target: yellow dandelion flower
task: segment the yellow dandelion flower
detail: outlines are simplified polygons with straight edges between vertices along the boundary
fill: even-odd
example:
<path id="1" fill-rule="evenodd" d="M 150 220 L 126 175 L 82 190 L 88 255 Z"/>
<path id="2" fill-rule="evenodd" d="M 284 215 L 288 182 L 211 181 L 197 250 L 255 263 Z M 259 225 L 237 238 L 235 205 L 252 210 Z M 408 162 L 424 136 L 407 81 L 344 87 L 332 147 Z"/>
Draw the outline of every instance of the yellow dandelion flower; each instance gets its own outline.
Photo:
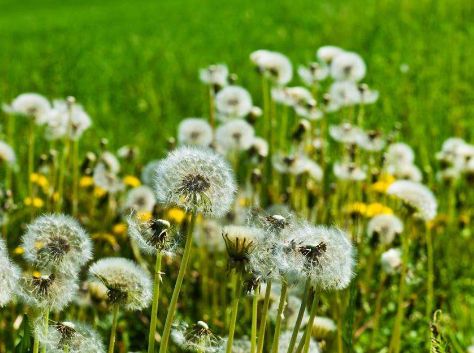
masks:
<path id="1" fill-rule="evenodd" d="M 59 194 L 58 192 L 54 192 L 52 195 L 52 200 L 56 202 L 59 201 Z"/>
<path id="2" fill-rule="evenodd" d="M 123 183 L 128 186 L 133 187 L 137 187 L 141 185 L 141 184 L 140 180 L 136 177 L 131 175 L 128 175 L 123 178 Z"/>
<path id="3" fill-rule="evenodd" d="M 44 201 L 40 198 L 36 197 L 32 198 L 30 197 L 28 197 L 24 199 L 24 205 L 27 206 L 31 206 L 35 208 L 42 208 L 44 205 Z"/>
<path id="4" fill-rule="evenodd" d="M 91 187 L 94 183 L 93 178 L 90 176 L 84 176 L 80 178 L 79 184 L 81 188 L 86 188 Z"/>
<path id="5" fill-rule="evenodd" d="M 152 218 L 152 213 L 150 212 L 138 212 L 137 214 L 137 218 L 142 222 L 146 222 L 151 220 Z"/>
<path id="6" fill-rule="evenodd" d="M 101 233 L 96 233 L 92 234 L 92 239 L 95 240 L 100 240 L 104 241 L 108 243 L 113 247 L 116 247 L 118 244 L 116 239 L 112 234 L 104 232 L 99 232 Z"/>
<path id="7" fill-rule="evenodd" d="M 127 225 L 124 223 L 118 223 L 114 225 L 112 231 L 115 235 L 122 235 L 126 233 L 127 229 Z"/>
<path id="8" fill-rule="evenodd" d="M 40 278 L 42 274 L 38 271 L 36 270 L 32 272 L 32 276 L 35 278 Z"/>
<path id="9" fill-rule="evenodd" d="M 245 197 L 242 197 L 238 199 L 238 202 L 240 206 L 245 207 L 250 206 L 250 199 Z"/>
<path id="10" fill-rule="evenodd" d="M 362 202 L 354 202 L 356 203 L 349 204 L 346 209 L 348 213 L 353 214 L 358 214 L 365 215 L 367 208 L 367 204 L 366 204 Z"/>
<path id="11" fill-rule="evenodd" d="M 167 214 L 166 218 L 170 221 L 178 224 L 182 223 L 185 218 L 186 214 L 182 209 L 176 208 L 172 208 L 167 211 Z"/>
<path id="12" fill-rule="evenodd" d="M 372 203 L 367 206 L 365 214 L 366 217 L 373 217 L 377 215 L 384 214 L 393 214 L 393 210 L 390 208 L 380 203 Z"/>
<path id="13" fill-rule="evenodd" d="M 14 254 L 17 255 L 22 255 L 25 251 L 23 247 L 19 246 L 20 247 L 16 247 L 13 251 Z"/>
<path id="14" fill-rule="evenodd" d="M 370 189 L 376 192 L 383 193 L 385 193 L 389 186 L 396 180 L 392 175 L 388 174 L 383 174 L 378 181 L 371 185 Z"/>
<path id="15" fill-rule="evenodd" d="M 95 187 L 94 190 L 94 197 L 98 198 L 102 198 L 107 192 L 103 189 L 99 187 Z"/>

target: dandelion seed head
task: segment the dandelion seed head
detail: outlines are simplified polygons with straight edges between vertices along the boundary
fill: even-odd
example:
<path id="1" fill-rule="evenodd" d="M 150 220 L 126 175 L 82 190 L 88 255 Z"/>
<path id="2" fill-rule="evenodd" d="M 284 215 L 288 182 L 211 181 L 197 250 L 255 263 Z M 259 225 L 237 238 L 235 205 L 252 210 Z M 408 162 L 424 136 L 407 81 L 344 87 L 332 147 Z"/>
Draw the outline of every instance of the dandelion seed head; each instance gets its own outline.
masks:
<path id="1" fill-rule="evenodd" d="M 394 143 L 389 145 L 385 154 L 385 162 L 387 165 L 396 166 L 406 164 L 413 164 L 415 156 L 412 148 L 408 145 L 404 143 L 398 142 L 400 143 Z"/>
<path id="2" fill-rule="evenodd" d="M 126 199 L 124 205 L 124 209 L 142 213 L 145 212 L 152 212 L 156 203 L 156 199 L 153 191 L 150 186 L 143 185 L 134 188 L 128 191 Z"/>
<path id="3" fill-rule="evenodd" d="M 316 316 L 313 323 L 312 331 L 312 335 L 318 339 L 319 340 L 324 339 L 331 335 L 332 334 L 337 331 L 337 327 L 335 322 L 330 318 L 321 316 Z"/>
<path id="4" fill-rule="evenodd" d="M 264 138 L 255 136 L 249 149 L 259 156 L 262 159 L 268 157 L 269 147 L 268 143 Z"/>
<path id="5" fill-rule="evenodd" d="M 346 81 L 357 82 L 364 78 L 366 73 L 366 65 L 363 59 L 358 54 L 351 52 L 344 52 L 335 56 L 331 62 L 330 69 L 331 76 L 337 81 Z"/>
<path id="6" fill-rule="evenodd" d="M 39 268 L 57 271 L 66 273 L 77 272 L 88 261 L 92 258 L 92 243 L 88 234 L 76 220 L 72 217 L 60 214 L 52 214 L 38 217 L 32 223 L 28 225 L 26 233 L 22 236 L 22 246 L 25 252 L 24 255 L 25 259 Z"/>
<path id="7" fill-rule="evenodd" d="M 394 196 L 403 202 L 416 210 L 416 216 L 426 221 L 433 220 L 437 213 L 437 200 L 431 191 L 424 185 L 416 182 L 405 180 L 399 180 L 391 184 L 387 190 L 387 193 Z"/>
<path id="8" fill-rule="evenodd" d="M 213 86 L 223 87 L 227 85 L 228 81 L 229 72 L 227 66 L 223 64 L 214 64 L 199 70 L 199 77 L 201 81 L 205 84 Z"/>
<path id="9" fill-rule="evenodd" d="M 109 193 L 114 194 L 118 192 L 124 190 L 125 186 L 120 179 L 116 173 L 110 170 L 105 163 L 99 162 L 94 169 L 93 174 L 93 178 L 94 184 Z"/>
<path id="10" fill-rule="evenodd" d="M 213 353 L 218 352 L 222 344 L 222 339 L 214 334 L 206 323 L 202 321 L 198 321 L 195 325 L 189 325 L 184 322 L 174 324 L 171 334 L 171 337 L 177 346 L 178 345 L 184 351 L 200 353 Z"/>
<path id="11" fill-rule="evenodd" d="M 252 145 L 255 139 L 255 131 L 253 127 L 248 123 L 244 120 L 236 119 L 227 122 L 218 127 L 216 131 L 216 140 L 218 147 L 225 152 L 236 151 L 241 151 L 248 150 Z"/>
<path id="12" fill-rule="evenodd" d="M 154 186 L 154 181 L 156 170 L 159 164 L 160 164 L 160 160 L 154 160 L 147 163 L 142 170 L 141 175 L 141 179 L 143 183 L 144 184 L 148 186 Z"/>
<path id="13" fill-rule="evenodd" d="M 333 171 L 336 178 L 340 180 L 344 180 L 361 181 L 366 179 L 367 175 L 364 169 L 351 162 L 336 162 L 333 166 Z"/>
<path id="14" fill-rule="evenodd" d="M 397 179 L 414 181 L 415 182 L 421 182 L 423 178 L 421 170 L 417 166 L 413 164 L 400 164 L 396 165 L 390 165 L 386 167 L 386 171 Z"/>
<path id="15" fill-rule="evenodd" d="M 401 252 L 399 249 L 395 248 L 391 248 L 383 253 L 382 254 L 380 259 L 382 267 L 382 268 L 386 273 L 391 274 L 395 273 L 399 270 L 402 263 Z"/>
<path id="16" fill-rule="evenodd" d="M 150 303 L 152 294 L 151 291 L 152 283 L 148 273 L 132 261 L 124 258 L 114 257 L 110 257 L 99 260 L 90 266 L 89 273 L 102 282 L 108 288 L 108 298 L 111 303 L 122 305 L 128 310 L 134 311 L 146 308 Z"/>
<path id="17" fill-rule="evenodd" d="M 251 253 L 256 249 L 256 244 L 263 238 L 264 234 L 261 230 L 255 227 L 232 225 L 224 227 L 222 233 L 229 258 L 229 267 L 236 268 L 242 270 L 247 270 L 248 264 L 250 260 Z"/>
<path id="18" fill-rule="evenodd" d="M 144 252 L 154 255 L 159 251 L 168 256 L 173 255 L 178 244 L 176 237 L 172 235 L 172 231 L 170 223 L 168 221 L 161 219 L 153 219 L 146 221 L 142 221 L 133 214 L 128 217 L 128 232 L 130 236 Z"/>
<path id="19" fill-rule="evenodd" d="M 272 80 L 279 85 L 284 85 L 291 81 L 293 74 L 293 68 L 291 63 L 289 59 L 284 55 L 278 52 L 271 51 L 267 50 L 258 50 L 250 54 L 250 59 L 260 72 L 268 77 Z"/>
<path id="20" fill-rule="evenodd" d="M 178 127 L 178 143 L 181 145 L 187 145 L 196 146 L 207 147 L 211 144 L 213 137 L 213 132 L 211 127 L 208 122 L 201 118 L 189 118 L 182 120 Z"/>
<path id="21" fill-rule="evenodd" d="M 396 216 L 392 214 L 380 214 L 370 219 L 370 220 L 367 226 L 367 232 L 370 237 L 376 237 L 381 244 L 387 245 L 392 243 L 396 235 L 400 235 L 403 231 L 403 224 L 401 220 Z"/>
<path id="22" fill-rule="evenodd" d="M 245 89 L 243 87 L 231 85 L 232 86 L 227 86 L 218 92 L 215 98 L 215 103 L 218 114 L 218 118 L 223 121 L 235 118 L 240 118 L 244 117 L 249 114 L 253 107 L 252 100 L 250 93 Z"/>
<path id="23" fill-rule="evenodd" d="M 379 92 L 376 90 L 371 89 L 365 84 L 360 84 L 358 87 L 361 95 L 360 98 L 360 103 L 363 104 L 373 104 L 378 100 L 379 96 Z"/>
<path id="24" fill-rule="evenodd" d="M 328 46 L 323 46 L 318 49 L 316 53 L 316 57 L 321 61 L 324 63 L 329 65 L 333 61 L 335 57 L 345 52 L 342 48 L 336 46 L 326 45 Z"/>
<path id="25" fill-rule="evenodd" d="M 180 147 L 169 154 L 167 158 L 163 159 L 157 167 L 155 177 L 155 190 L 159 203 L 181 207 L 188 211 L 198 212 L 212 217 L 221 217 L 227 213 L 234 199 L 236 187 L 232 171 L 227 163 L 221 156 L 210 150 L 187 147 Z"/>
<path id="26" fill-rule="evenodd" d="M 5 243 L 3 239 L 0 239 L 0 269 L 1 267 L 0 276 L 0 308 L 4 306 L 9 303 L 12 299 L 18 286 L 18 282 L 20 277 L 20 269 L 12 262 L 8 256 L 7 248 Z"/>
<path id="27" fill-rule="evenodd" d="M 328 77 L 329 73 L 329 69 L 327 65 L 314 62 L 306 66 L 299 66 L 297 71 L 300 78 L 307 86 L 312 86 L 316 84 L 320 81 L 324 80 Z"/>
<path id="28" fill-rule="evenodd" d="M 72 140 L 78 140 L 86 130 L 90 128 L 92 124 L 91 118 L 85 111 L 81 105 L 73 103 L 74 104 L 69 103 L 65 100 L 54 100 L 52 108 L 48 113 L 48 118 L 46 124 L 46 138 L 50 140 L 55 140 L 67 137 Z"/>
<path id="29" fill-rule="evenodd" d="M 9 106 L 4 106 L 4 111 L 15 114 L 22 115 L 26 116 L 33 119 L 37 125 L 42 125 L 47 121 L 48 113 L 51 109 L 51 105 L 49 101 L 43 96 L 39 94 L 35 93 L 23 93 L 16 97 Z"/>
<path id="30" fill-rule="evenodd" d="M 0 141 L 0 162 L 4 162 L 7 164 L 11 165 L 15 163 L 16 159 L 16 155 L 13 149 L 10 145 L 3 141 Z"/>
<path id="31" fill-rule="evenodd" d="M 382 135 L 377 131 L 373 131 L 365 132 L 361 131 L 361 133 L 356 138 L 356 142 L 358 146 L 364 150 L 373 152 L 377 152 L 382 150 L 386 146 L 386 142 Z"/>

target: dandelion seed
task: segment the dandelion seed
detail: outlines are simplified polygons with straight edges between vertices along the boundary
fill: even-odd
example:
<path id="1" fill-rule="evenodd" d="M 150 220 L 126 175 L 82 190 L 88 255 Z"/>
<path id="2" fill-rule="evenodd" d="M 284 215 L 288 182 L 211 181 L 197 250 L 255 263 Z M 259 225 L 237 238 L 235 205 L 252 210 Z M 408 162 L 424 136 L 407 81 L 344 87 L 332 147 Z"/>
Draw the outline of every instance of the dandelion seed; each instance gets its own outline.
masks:
<path id="1" fill-rule="evenodd" d="M 367 231 L 368 235 L 372 238 L 376 238 L 382 244 L 386 245 L 392 243 L 396 235 L 400 235 L 403 231 L 403 223 L 397 216 L 389 214 L 381 214 L 372 218 L 369 222 L 367 227 Z"/>
<path id="2" fill-rule="evenodd" d="M 255 132 L 253 127 L 244 120 L 236 119 L 227 122 L 221 125 L 216 131 L 216 141 L 219 148 L 226 153 L 234 151 L 241 151 L 248 150 L 252 145 L 255 139 Z"/>
<path id="3" fill-rule="evenodd" d="M 155 190 L 159 203 L 170 206 L 174 205 L 189 211 L 202 213 L 209 216 L 221 217 L 227 213 L 234 199 L 236 187 L 232 172 L 226 161 L 219 155 L 210 150 L 186 147 L 182 147 L 169 154 L 167 158 L 161 161 L 156 170 L 155 181 Z"/>
<path id="4" fill-rule="evenodd" d="M 181 145 L 188 145 L 195 146 L 208 147 L 211 143 L 213 138 L 213 134 L 212 129 L 208 122 L 200 118 L 187 118 L 181 122 L 178 128 L 178 143 Z"/>
<path id="5" fill-rule="evenodd" d="M 329 65 L 333 61 L 335 57 L 345 52 L 344 51 L 343 49 L 336 46 L 332 46 L 328 45 L 329 46 L 324 46 L 319 48 L 316 53 L 316 57 L 321 61 L 324 63 Z"/>
<path id="6" fill-rule="evenodd" d="M 124 210 L 132 210 L 141 213 L 152 212 L 156 203 L 155 196 L 152 189 L 148 186 L 144 185 L 145 186 L 139 186 L 132 189 L 128 192 L 124 206 Z"/>
<path id="7" fill-rule="evenodd" d="M 148 274 L 141 268 L 132 261 L 124 258 L 114 257 L 100 259 L 90 267 L 89 272 L 104 284 L 108 291 L 107 293 L 109 302 L 113 304 L 117 304 L 124 307 L 128 310 L 141 310 L 147 307 L 150 303 L 152 296 L 152 282 Z"/>
<path id="8" fill-rule="evenodd" d="M 202 353 L 213 353 L 218 351 L 222 344 L 222 339 L 212 333 L 207 324 L 203 321 L 199 321 L 193 325 L 189 325 L 186 323 L 179 323 L 175 325 L 172 330 L 171 337 L 173 340 L 182 350 L 191 352 Z"/>
<path id="9" fill-rule="evenodd" d="M 2 307 L 9 303 L 12 299 L 14 295 L 17 288 L 20 275 L 20 271 L 18 267 L 9 259 L 6 245 L 3 239 L 0 239 L 0 269 L 1 267 L 0 276 L 0 307 Z"/>
<path id="10" fill-rule="evenodd" d="M 9 165 L 11 165 L 15 163 L 16 159 L 16 155 L 14 151 L 11 147 L 10 145 L 3 141 L 0 141 L 0 162 L 4 162 Z"/>
<path id="11" fill-rule="evenodd" d="M 147 221 L 140 221 L 136 216 L 132 215 L 128 217 L 128 231 L 131 238 L 135 240 L 138 245 L 144 252 L 155 255 L 158 250 L 164 253 L 168 256 L 171 256 L 178 244 L 176 238 L 171 236 L 170 224 L 168 221 L 160 219 L 151 219 Z"/>
<path id="12" fill-rule="evenodd" d="M 42 125 L 47 121 L 48 115 L 47 113 L 51 110 L 51 104 L 46 98 L 39 94 L 35 93 L 25 93 L 21 94 L 14 99 L 10 105 L 4 105 L 3 110 L 8 113 L 16 114 L 25 116 L 34 120 L 37 125 Z"/>
<path id="13" fill-rule="evenodd" d="M 366 73 L 366 67 L 365 63 L 361 57 L 357 54 L 352 52 L 345 52 L 337 54 L 331 62 L 330 71 L 332 77 L 337 81 L 346 81 L 357 82 L 364 78 Z"/>
<path id="14" fill-rule="evenodd" d="M 416 211 L 415 215 L 426 221 L 430 221 L 436 216 L 437 210 L 437 200 L 431 191 L 424 185 L 416 182 L 404 180 L 400 180 L 391 184 L 387 191 L 388 194 L 397 197 L 406 204 L 415 209 Z"/>
<path id="15" fill-rule="evenodd" d="M 74 218 L 64 215 L 58 214 L 56 215 L 47 215 L 39 217 L 27 227 L 27 231 L 22 238 L 22 246 L 25 251 L 24 257 L 29 262 L 41 268 L 66 273 L 76 272 L 88 261 L 92 258 L 92 243 L 88 234 Z"/>
<path id="16" fill-rule="evenodd" d="M 280 53 L 266 50 L 258 50 L 250 54 L 250 59 L 256 66 L 259 72 L 273 80 L 273 81 L 279 85 L 284 85 L 291 81 L 293 74 L 293 70 L 292 65 L 289 59 L 284 55 Z"/>
<path id="17" fill-rule="evenodd" d="M 199 77 L 202 82 L 207 85 L 219 87 L 223 87 L 227 85 L 228 81 L 229 72 L 227 66 L 223 64 L 214 64 L 216 65 L 211 65 L 206 68 L 200 69 L 199 73 Z"/>
<path id="18" fill-rule="evenodd" d="M 249 114 L 253 107 L 252 102 L 252 98 L 247 90 L 239 86 L 227 86 L 217 93 L 215 100 L 216 108 L 218 112 L 218 118 L 222 121 L 226 121 L 230 119 L 239 118 L 244 117 Z"/>
<path id="19" fill-rule="evenodd" d="M 386 273 L 391 274 L 395 273 L 396 272 L 400 269 L 402 263 L 401 252 L 399 249 L 391 248 L 383 253 L 381 256 L 381 262 L 382 268 Z"/>

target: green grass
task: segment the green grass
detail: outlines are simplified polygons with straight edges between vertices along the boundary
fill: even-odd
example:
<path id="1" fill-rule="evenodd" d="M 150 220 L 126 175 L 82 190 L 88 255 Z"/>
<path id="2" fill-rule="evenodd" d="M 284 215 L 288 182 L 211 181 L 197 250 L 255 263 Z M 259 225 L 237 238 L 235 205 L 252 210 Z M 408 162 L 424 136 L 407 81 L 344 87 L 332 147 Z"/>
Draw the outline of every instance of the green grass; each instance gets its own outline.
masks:
<path id="1" fill-rule="evenodd" d="M 196 76 L 199 68 L 213 62 L 224 62 L 239 75 L 239 83 L 250 88 L 256 101 L 260 102 L 258 80 L 248 61 L 248 54 L 255 49 L 268 48 L 284 52 L 297 64 L 312 61 L 317 46 L 332 43 L 359 52 L 366 59 L 369 71 L 367 81 L 381 92 L 381 98 L 366 124 L 391 129 L 398 120 L 403 123 L 404 139 L 419 147 L 423 146 L 421 158 L 431 157 L 445 137 L 455 134 L 472 139 L 474 132 L 474 44 L 474 4 L 468 0 L 423 1 L 392 0 L 388 1 L 352 0 L 315 1 L 311 0 L 283 1 L 146 1 L 90 1 L 26 1 L 0 0 L 0 100 L 8 101 L 21 92 L 36 91 L 51 97 L 74 95 L 83 103 L 94 119 L 95 129 L 86 138 L 89 144 L 96 143 L 95 137 L 107 136 L 114 147 L 129 143 L 139 144 L 146 153 L 158 153 L 168 135 L 173 134 L 177 122 L 184 117 L 206 114 L 206 95 Z M 408 64 L 411 70 L 404 76 L 399 69 L 402 63 Z M 292 84 L 299 84 L 297 77 Z"/>

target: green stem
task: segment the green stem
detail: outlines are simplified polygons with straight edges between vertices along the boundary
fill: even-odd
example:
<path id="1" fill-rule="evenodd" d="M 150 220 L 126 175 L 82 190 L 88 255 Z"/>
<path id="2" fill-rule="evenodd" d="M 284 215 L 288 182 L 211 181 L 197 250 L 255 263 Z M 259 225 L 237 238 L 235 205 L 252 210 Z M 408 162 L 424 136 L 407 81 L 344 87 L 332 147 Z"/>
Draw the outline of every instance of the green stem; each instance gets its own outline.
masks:
<path id="1" fill-rule="evenodd" d="M 157 316 L 159 300 L 161 277 L 162 255 L 162 251 L 157 251 L 155 267 L 154 279 L 153 294 L 152 308 L 149 333 L 148 349 L 148 353 L 153 353 L 155 346 L 155 336 L 157 320 Z"/>
<path id="2" fill-rule="evenodd" d="M 282 280 L 281 291 L 276 321 L 275 326 L 275 331 L 273 339 L 272 347 L 271 352 L 274 353 L 278 353 L 279 341 L 280 334 L 281 330 L 281 326 L 283 317 L 283 311 L 285 307 L 287 298 L 287 293 L 288 285 L 286 281 L 287 280 Z"/>
<path id="3" fill-rule="evenodd" d="M 231 353 L 232 351 L 233 340 L 235 331 L 237 316 L 239 303 L 241 292 L 242 283 L 241 278 L 241 273 L 237 272 L 234 276 L 234 290 L 232 307 L 228 338 L 227 342 L 226 353 Z"/>
<path id="4" fill-rule="evenodd" d="M 434 291 L 433 287 L 434 281 L 434 274 L 433 251 L 433 243 L 431 229 L 426 225 L 426 231 L 427 259 L 428 265 L 427 288 L 427 293 L 426 312 L 427 320 L 431 320 L 434 298 Z"/>
<path id="5" fill-rule="evenodd" d="M 182 284 L 191 253 L 192 245 L 192 235 L 196 219 L 196 214 L 193 212 L 191 215 L 187 233 L 186 238 L 186 242 L 185 246 L 182 260 L 180 266 L 179 271 L 168 310 L 164 328 L 162 336 L 162 341 L 159 352 L 162 353 L 167 353 L 169 338 L 174 317 L 177 305 L 177 303 Z"/>
<path id="6" fill-rule="evenodd" d="M 265 333 L 266 324 L 268 311 L 269 307 L 271 291 L 272 284 L 271 280 L 268 280 L 266 287 L 265 295 L 262 313 L 261 321 L 258 334 L 258 342 L 257 353 L 261 353 L 263 352 Z"/>
<path id="7" fill-rule="evenodd" d="M 74 139 L 73 144 L 72 162 L 73 174 L 73 181 L 72 188 L 73 186 L 72 195 L 72 212 L 73 216 L 77 216 L 78 206 L 78 181 L 79 177 L 78 154 L 79 149 L 78 146 L 78 141 Z"/>
<path id="8" fill-rule="evenodd" d="M 49 313 L 49 309 L 46 309 L 45 314 L 44 312 L 43 323 L 44 337 L 46 337 L 48 333 Z M 46 353 L 46 345 L 43 345 L 41 349 L 41 351 L 42 353 Z"/>
<path id="9" fill-rule="evenodd" d="M 115 344 L 118 319 L 119 306 L 120 305 L 116 304 L 113 307 L 113 318 L 111 331 L 110 338 L 109 342 L 108 353 L 113 353 Z"/>
<path id="10" fill-rule="evenodd" d="M 292 334 L 288 348 L 287 353 L 292 353 L 294 349 L 296 342 L 298 334 L 306 309 L 307 301 L 310 289 L 310 281 L 308 278 L 305 285 L 305 287 L 301 304 L 299 310 L 297 318 Z"/>
<path id="11" fill-rule="evenodd" d="M 311 334 L 314 321 L 315 318 L 318 305 L 318 297 L 316 291 L 314 291 L 314 296 L 311 307 L 310 312 L 310 317 L 308 322 L 303 336 L 300 342 L 296 351 L 296 353 L 306 353 L 308 352 L 311 340 Z"/>
<path id="12" fill-rule="evenodd" d="M 258 305 L 259 294 L 259 290 L 257 288 L 256 290 L 252 300 L 252 316 L 251 337 L 251 349 L 250 353 L 255 353 L 256 349 L 257 328 Z"/>

